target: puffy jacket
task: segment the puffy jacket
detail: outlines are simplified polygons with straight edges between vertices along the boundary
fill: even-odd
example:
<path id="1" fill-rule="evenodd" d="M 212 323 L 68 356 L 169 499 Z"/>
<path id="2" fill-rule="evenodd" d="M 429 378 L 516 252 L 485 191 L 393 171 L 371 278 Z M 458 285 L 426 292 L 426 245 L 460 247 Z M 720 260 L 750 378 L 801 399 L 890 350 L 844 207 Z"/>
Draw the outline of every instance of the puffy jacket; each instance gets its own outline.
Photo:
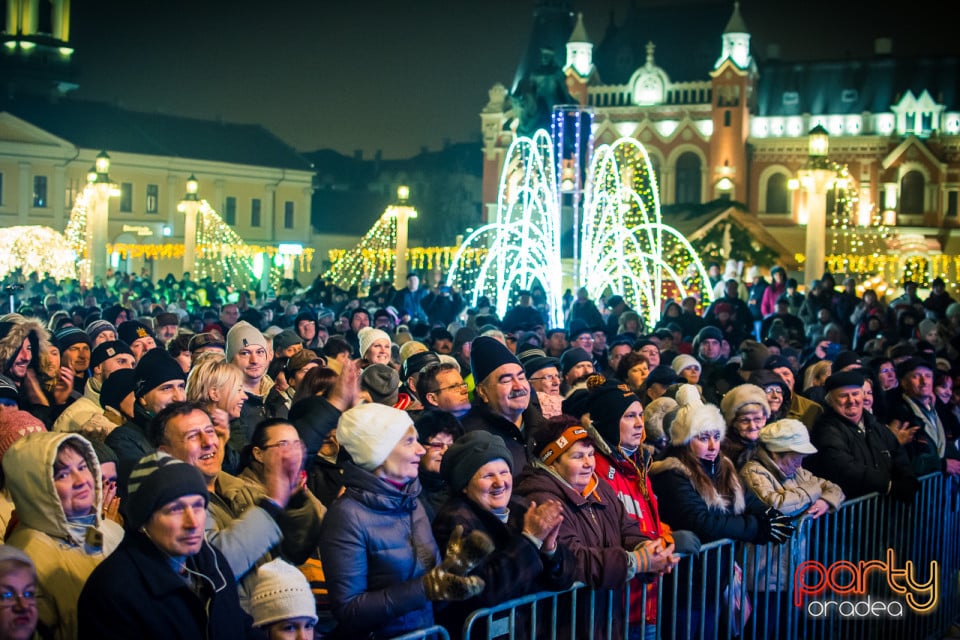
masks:
<path id="1" fill-rule="evenodd" d="M 421 577 L 439 563 L 439 554 L 425 510 L 419 502 L 420 484 L 416 479 L 400 489 L 346 460 L 343 465 L 344 494 L 330 505 L 322 526 L 320 551 L 338 632 L 345 637 L 389 638 L 433 624 L 432 604 L 427 600 Z"/>
<path id="2" fill-rule="evenodd" d="M 206 542 L 198 554 L 189 558 L 187 564 L 199 588 L 195 591 L 169 567 L 169 559 L 140 532 L 130 533 L 113 555 L 93 571 L 80 596 L 79 637 L 103 640 L 121 640 L 133 636 L 146 640 L 242 639 L 263 637 L 252 629 L 252 620 L 240 607 L 235 579 L 225 558 Z"/>
<path id="3" fill-rule="evenodd" d="M 75 638 L 77 634 L 77 602 L 84 584 L 91 573 L 120 543 L 123 537 L 123 529 L 114 522 L 101 519 L 102 495 L 100 482 L 100 467 L 92 445 L 78 434 L 52 433 L 31 433 L 14 443 L 3 458 L 3 466 L 8 488 L 13 499 L 19 523 L 5 542 L 23 550 L 35 562 L 40 590 L 46 596 L 38 602 L 40 624 L 51 631 L 52 637 L 59 639 Z M 59 447 L 67 441 L 75 441 L 83 450 L 87 465 L 95 480 L 94 523 L 86 527 L 68 522 L 55 486 L 53 468 Z"/>

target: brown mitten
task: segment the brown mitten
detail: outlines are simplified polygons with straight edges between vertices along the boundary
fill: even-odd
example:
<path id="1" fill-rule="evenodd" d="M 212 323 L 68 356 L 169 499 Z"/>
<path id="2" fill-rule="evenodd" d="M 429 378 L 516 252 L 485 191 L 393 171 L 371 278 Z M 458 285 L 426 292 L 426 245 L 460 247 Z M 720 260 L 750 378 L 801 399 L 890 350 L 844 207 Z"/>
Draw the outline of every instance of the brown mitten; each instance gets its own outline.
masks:
<path id="1" fill-rule="evenodd" d="M 458 525 L 453 531 L 447 545 L 445 555 L 440 566 L 442 570 L 458 576 L 465 576 L 493 551 L 495 546 L 491 538 L 486 534 L 478 530 L 471 531 L 467 536 L 463 536 L 463 525 Z"/>

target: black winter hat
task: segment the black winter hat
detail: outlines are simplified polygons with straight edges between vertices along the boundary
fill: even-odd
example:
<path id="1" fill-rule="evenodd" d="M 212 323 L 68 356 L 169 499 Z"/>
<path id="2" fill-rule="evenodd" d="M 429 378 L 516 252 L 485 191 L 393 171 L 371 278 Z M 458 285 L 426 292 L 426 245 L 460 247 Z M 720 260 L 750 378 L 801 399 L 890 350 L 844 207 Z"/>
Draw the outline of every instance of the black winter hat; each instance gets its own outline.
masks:
<path id="1" fill-rule="evenodd" d="M 117 326 L 117 333 L 118 339 L 130 345 L 138 339 L 146 337 L 155 337 L 153 331 L 145 324 L 137 320 L 130 320 L 124 322 Z"/>
<path id="2" fill-rule="evenodd" d="M 504 344 L 489 336 L 481 336 L 472 341 L 470 364 L 475 383 L 479 385 L 497 368 L 506 364 L 516 364 L 520 367 L 520 362 L 516 357 Z"/>
<path id="3" fill-rule="evenodd" d="M 153 349 L 146 352 L 139 361 L 135 369 L 135 376 L 134 389 L 136 398 L 142 398 L 146 393 L 171 380 L 186 380 L 186 375 L 178 362 L 163 349 Z"/>
<path id="4" fill-rule="evenodd" d="M 565 351 L 560 357 L 561 374 L 565 376 L 573 367 L 582 362 L 593 362 L 592 354 L 581 348 L 573 348 Z"/>
<path id="5" fill-rule="evenodd" d="M 601 376 L 597 375 L 589 377 L 586 384 L 590 392 L 587 404 L 592 424 L 597 431 L 611 448 L 616 450 L 620 442 L 620 420 L 630 405 L 635 402 L 640 403 L 640 398 L 624 383 L 615 379 L 606 380 Z"/>
<path id="6" fill-rule="evenodd" d="M 469 432 L 457 439 L 445 452 L 441 461 L 440 473 L 447 481 L 453 494 L 458 494 L 462 492 L 478 469 L 490 462 L 497 459 L 504 460 L 513 474 L 512 455 L 501 437 L 482 430 Z"/>
<path id="7" fill-rule="evenodd" d="M 404 361 L 402 367 L 402 373 L 404 380 L 420 372 L 430 364 L 436 364 L 441 362 L 440 358 L 435 352 L 429 351 L 425 351 L 408 356 Z"/>
<path id="8" fill-rule="evenodd" d="M 100 365 L 105 361 L 119 354 L 125 353 L 132 356 L 134 355 L 128 344 L 122 341 L 112 341 L 104 342 L 96 346 L 91 354 L 90 363 L 90 368 L 92 369 Z"/>
<path id="9" fill-rule="evenodd" d="M 856 371 L 842 371 L 833 374 L 827 378 L 824 384 L 824 391 L 827 393 L 835 389 L 845 387 L 863 387 L 865 380 L 864 376 Z"/>
<path id="10" fill-rule="evenodd" d="M 84 330 L 74 327 L 67 327 L 56 332 L 53 337 L 62 352 L 77 344 L 83 343 L 89 347 L 91 344 L 90 338 Z"/>
<path id="11" fill-rule="evenodd" d="M 109 407 L 119 411 L 121 402 L 131 393 L 134 391 L 134 386 L 135 374 L 134 369 L 120 369 L 112 373 L 103 383 L 101 387 L 100 398 L 100 403 L 103 408 Z"/>

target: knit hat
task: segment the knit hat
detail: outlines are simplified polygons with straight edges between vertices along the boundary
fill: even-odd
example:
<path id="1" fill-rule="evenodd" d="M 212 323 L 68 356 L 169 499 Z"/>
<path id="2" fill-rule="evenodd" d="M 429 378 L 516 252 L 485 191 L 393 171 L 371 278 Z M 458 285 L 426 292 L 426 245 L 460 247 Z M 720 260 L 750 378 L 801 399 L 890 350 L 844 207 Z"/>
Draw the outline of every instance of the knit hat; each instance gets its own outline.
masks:
<path id="1" fill-rule="evenodd" d="M 431 364 L 435 364 L 440 363 L 440 359 L 436 353 L 429 351 L 422 351 L 424 352 L 415 353 L 403 360 L 402 371 L 402 375 L 404 379 L 420 372 L 426 367 Z"/>
<path id="2" fill-rule="evenodd" d="M 316 600 L 305 575 L 297 568 L 281 559 L 277 558 L 260 566 L 257 570 L 255 581 L 250 600 L 250 604 L 254 627 L 261 628 L 279 621 L 294 618 L 309 618 L 315 625 L 318 619 L 316 613 Z"/>
<path id="3" fill-rule="evenodd" d="M 556 358 L 543 356 L 539 356 L 526 360 L 524 363 L 524 368 L 527 378 L 531 378 L 538 372 L 543 369 L 550 367 L 555 367 L 559 370 L 560 361 Z"/>
<path id="4" fill-rule="evenodd" d="M 410 339 L 400 346 L 398 353 L 398 357 L 401 363 L 404 364 L 408 358 L 418 353 L 429 351 L 429 347 L 423 343 L 416 340 Z"/>
<path id="5" fill-rule="evenodd" d="M 519 360 L 503 343 L 489 336 L 481 336 L 472 341 L 470 364 L 475 383 L 479 385 L 497 368 L 506 364 L 516 364 L 520 366 Z"/>
<path id="6" fill-rule="evenodd" d="M 90 439 L 89 441 L 94 450 L 94 451 L 101 466 L 105 463 L 110 463 L 119 464 L 119 458 L 112 448 L 102 441 L 95 439 Z"/>
<path id="7" fill-rule="evenodd" d="M 587 386 L 590 391 L 590 395 L 587 404 L 592 424 L 608 445 L 615 449 L 620 445 L 620 420 L 628 408 L 634 403 L 641 403 L 640 399 L 627 385 L 616 379 L 605 380 L 601 375 L 594 375 L 587 379 Z"/>
<path id="8" fill-rule="evenodd" d="M 365 327 L 358 332 L 359 349 L 360 357 L 364 357 L 370 347 L 377 341 L 386 341 L 388 345 L 392 343 L 388 334 L 381 330 L 370 327 Z"/>
<path id="9" fill-rule="evenodd" d="M 441 475 L 447 480 L 452 494 L 459 494 L 465 489 L 478 469 L 490 462 L 497 459 L 504 459 L 513 474 L 513 456 L 501 437 L 484 430 L 478 430 L 469 432 L 457 439 L 445 452 L 441 461 L 440 470 Z"/>
<path id="10" fill-rule="evenodd" d="M 797 419 L 783 419 L 769 424 L 762 428 L 759 434 L 760 442 L 771 452 L 792 452 L 809 455 L 817 453 L 817 449 L 811 444 L 807 427 Z"/>
<path id="11" fill-rule="evenodd" d="M 935 321 L 928 318 L 926 318 L 918 323 L 918 329 L 920 336 L 925 336 L 931 331 L 937 329 L 937 324 Z"/>
<path id="12" fill-rule="evenodd" d="M 765 360 L 763 368 L 772 371 L 779 368 L 786 368 L 794 371 L 793 365 L 789 359 L 781 355 L 771 355 Z"/>
<path id="13" fill-rule="evenodd" d="M 762 369 L 766 360 L 770 355 L 769 349 L 764 345 L 753 340 L 747 340 L 743 341 L 740 345 L 741 359 L 740 369 L 750 371 Z"/>
<path id="14" fill-rule="evenodd" d="M 154 513 L 166 504 L 186 495 L 202 495 L 206 504 L 208 497 L 206 482 L 198 469 L 163 452 L 156 452 L 141 458 L 132 469 L 128 481 L 127 496 L 124 501 L 125 515 L 125 526 L 130 531 L 136 531 L 142 528 Z"/>
<path id="15" fill-rule="evenodd" d="M 718 341 L 723 341 L 723 332 L 717 327 L 710 325 L 702 328 L 695 336 L 693 345 L 695 351 L 701 342 L 707 339 L 714 339 Z"/>
<path id="16" fill-rule="evenodd" d="M 308 349 L 304 349 L 288 359 L 286 366 L 284 368 L 284 373 L 289 381 L 295 374 L 306 366 L 314 362 L 324 367 L 326 363 L 326 359 L 317 355 L 313 350 Z"/>
<path id="17" fill-rule="evenodd" d="M 865 383 L 865 379 L 863 375 L 856 371 L 843 371 L 831 374 L 824 383 L 824 392 L 827 393 L 835 389 L 845 387 L 862 387 Z"/>
<path id="18" fill-rule="evenodd" d="M 128 320 L 117 326 L 117 333 L 118 339 L 131 345 L 138 339 L 148 337 L 155 337 L 153 332 L 149 327 L 139 320 Z"/>
<path id="19" fill-rule="evenodd" d="M 648 435 L 651 440 L 659 440 L 665 434 L 664 419 L 668 413 L 677 409 L 679 405 L 674 399 L 666 396 L 661 396 L 646 405 L 644 409 L 644 425 Z"/>
<path id="20" fill-rule="evenodd" d="M 839 371 L 850 365 L 858 365 L 862 364 L 860 355 L 853 351 L 845 350 L 838 353 L 833 362 L 833 370 Z"/>
<path id="21" fill-rule="evenodd" d="M 197 334 L 191 337 L 188 345 L 188 349 L 192 354 L 202 348 L 209 347 L 215 347 L 221 349 L 225 349 L 225 344 L 221 337 L 216 333 L 208 332 Z"/>
<path id="22" fill-rule="evenodd" d="M 92 343 L 86 332 L 81 329 L 74 327 L 67 327 L 56 332 L 53 337 L 62 352 L 67 350 L 72 346 L 80 343 L 85 344 L 89 347 Z"/>
<path id="23" fill-rule="evenodd" d="M 360 385 L 361 389 L 368 392 L 373 402 L 389 406 L 396 405 L 398 398 L 400 381 L 399 374 L 392 367 L 382 364 L 371 364 L 364 369 L 360 376 Z"/>
<path id="24" fill-rule="evenodd" d="M 0 376 L 0 399 L 11 400 L 19 404 L 19 390 L 12 380 L 11 380 L 5 376 Z"/>
<path id="25" fill-rule="evenodd" d="M 129 354 L 132 358 L 134 354 L 127 343 L 118 340 L 114 341 L 103 342 L 93 349 L 90 360 L 90 368 L 93 369 L 100 365 L 107 360 L 119 354 Z"/>
<path id="26" fill-rule="evenodd" d="M 448 354 L 438 354 L 438 357 L 441 364 L 449 364 L 454 366 L 458 372 L 461 372 L 461 368 L 459 362 L 452 356 Z"/>
<path id="27" fill-rule="evenodd" d="M 163 349 L 152 349 L 145 353 L 135 367 L 134 388 L 136 398 L 140 399 L 150 391 L 171 380 L 186 380 L 186 375 L 178 362 Z"/>
<path id="28" fill-rule="evenodd" d="M 226 338 L 225 356 L 228 362 L 232 361 L 238 352 L 242 349 L 249 346 L 261 346 L 267 351 L 268 347 L 266 339 L 260 331 L 246 321 L 238 321 L 228 332 Z"/>
<path id="29" fill-rule="evenodd" d="M 765 391 L 761 388 L 753 384 L 741 384 L 731 389 L 726 393 L 721 401 L 720 407 L 723 413 L 723 417 L 728 425 L 732 424 L 739 410 L 743 407 L 750 404 L 756 404 L 761 405 L 766 416 L 770 416 L 770 410 Z"/>
<path id="30" fill-rule="evenodd" d="M 274 336 L 272 342 L 274 351 L 278 352 L 297 344 L 303 344 L 303 339 L 297 334 L 294 331 L 287 329 Z"/>
<path id="31" fill-rule="evenodd" d="M 112 331 L 116 336 L 117 330 L 116 328 L 110 321 L 100 319 L 102 320 L 96 320 L 87 325 L 85 329 L 91 343 L 95 342 L 97 337 L 98 336 L 105 331 Z"/>
<path id="32" fill-rule="evenodd" d="M 15 561 L 29 566 L 34 574 L 36 574 L 36 570 L 35 565 L 31 558 L 24 552 L 18 548 L 5 544 L 0 544 L 0 563 L 7 561 Z"/>
<path id="33" fill-rule="evenodd" d="M 365 403 L 349 409 L 340 416 L 337 426 L 337 438 L 340 444 L 351 457 L 354 463 L 361 468 L 372 471 L 381 466 L 396 445 L 413 425 L 410 416 L 404 411 L 378 403 Z"/>
<path id="34" fill-rule="evenodd" d="M 671 366 L 664 365 L 660 365 L 650 370 L 644 384 L 647 389 L 654 384 L 660 384 L 666 387 L 671 385 L 677 382 L 677 375 Z"/>
<path id="35" fill-rule="evenodd" d="M 109 407 L 119 411 L 121 402 L 131 393 L 134 392 L 136 375 L 134 369 L 120 369 L 112 373 L 101 385 L 100 399 L 100 403 L 103 408 Z"/>
<path id="36" fill-rule="evenodd" d="M 561 355 L 560 362 L 561 374 L 565 376 L 578 364 L 582 362 L 593 362 L 593 356 L 585 350 L 581 348 L 573 348 L 567 350 Z"/>
<path id="37" fill-rule="evenodd" d="M 692 356 L 687 354 L 680 354 L 673 359 L 671 366 L 674 372 L 679 376 L 682 371 L 690 367 L 695 367 L 698 371 L 702 370 L 701 364 Z"/>
<path id="38" fill-rule="evenodd" d="M 694 437 L 707 432 L 719 432 L 721 442 L 727 428 L 719 408 L 712 404 L 682 406 L 679 410 L 670 427 L 671 443 L 675 446 L 686 446 Z"/>
<path id="39" fill-rule="evenodd" d="M 46 428 L 42 422 L 31 414 L 25 411 L 9 409 L 5 409 L 0 416 L 0 460 L 12 444 L 27 434 L 37 432 L 46 432 Z"/>

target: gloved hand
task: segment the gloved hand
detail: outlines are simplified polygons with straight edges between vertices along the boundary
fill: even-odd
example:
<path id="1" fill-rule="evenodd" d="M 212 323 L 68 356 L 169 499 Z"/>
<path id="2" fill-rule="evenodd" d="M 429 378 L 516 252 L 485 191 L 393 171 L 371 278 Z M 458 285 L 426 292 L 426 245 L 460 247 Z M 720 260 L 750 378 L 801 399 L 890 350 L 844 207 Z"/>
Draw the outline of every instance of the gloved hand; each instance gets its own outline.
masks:
<path id="1" fill-rule="evenodd" d="M 786 516 L 770 506 L 759 518 L 760 532 L 758 542 L 763 543 L 772 542 L 777 544 L 781 544 L 787 541 L 795 531 L 795 527 L 788 516 Z"/>
<path id="2" fill-rule="evenodd" d="M 484 590 L 485 584 L 483 580 L 476 576 L 463 577 L 447 572 L 439 564 L 421 578 L 427 599 L 431 601 L 454 601 L 465 600 L 477 595 Z"/>
<path id="3" fill-rule="evenodd" d="M 920 483 L 915 477 L 910 476 L 901 478 L 892 481 L 889 495 L 895 499 L 907 503 L 911 503 L 916 493 L 920 488 Z"/>
<path id="4" fill-rule="evenodd" d="M 448 542 L 443 560 L 440 567 L 443 571 L 459 576 L 465 576 L 493 551 L 495 546 L 491 538 L 484 532 L 477 530 L 472 531 L 464 538 L 463 533 L 463 525 L 457 525 L 453 531 Z"/>

